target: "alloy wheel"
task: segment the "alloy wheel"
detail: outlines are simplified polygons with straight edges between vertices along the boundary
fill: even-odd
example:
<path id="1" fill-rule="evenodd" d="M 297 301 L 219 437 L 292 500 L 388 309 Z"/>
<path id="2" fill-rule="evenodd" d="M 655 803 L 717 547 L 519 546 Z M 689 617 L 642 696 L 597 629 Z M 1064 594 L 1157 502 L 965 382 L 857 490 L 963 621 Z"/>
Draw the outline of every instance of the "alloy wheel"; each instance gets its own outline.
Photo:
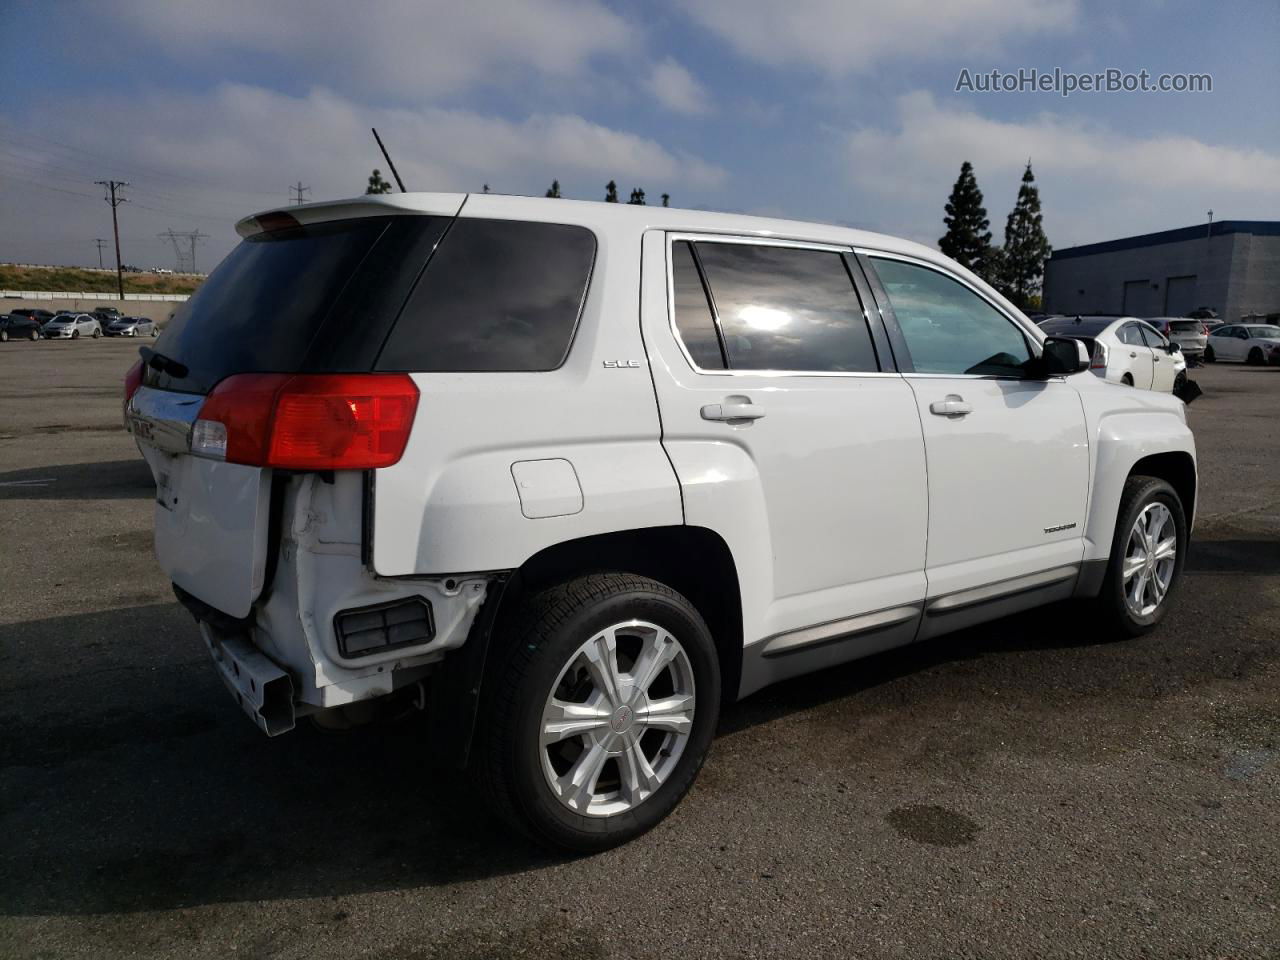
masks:
<path id="1" fill-rule="evenodd" d="M 673 773 L 689 740 L 695 712 L 694 674 L 688 655 L 679 640 L 666 629 L 647 621 L 631 620 L 599 630 L 576 650 L 558 677 L 543 707 L 538 748 L 546 783 L 562 805 L 581 816 L 606 817 L 630 811 L 654 794 Z"/>
<path id="2" fill-rule="evenodd" d="M 1173 578 L 1177 554 L 1177 529 L 1172 513 L 1165 504 L 1155 501 L 1147 505 L 1138 515 L 1128 537 L 1122 571 L 1126 606 L 1132 615 L 1142 617 L 1151 616 L 1165 599 Z"/>

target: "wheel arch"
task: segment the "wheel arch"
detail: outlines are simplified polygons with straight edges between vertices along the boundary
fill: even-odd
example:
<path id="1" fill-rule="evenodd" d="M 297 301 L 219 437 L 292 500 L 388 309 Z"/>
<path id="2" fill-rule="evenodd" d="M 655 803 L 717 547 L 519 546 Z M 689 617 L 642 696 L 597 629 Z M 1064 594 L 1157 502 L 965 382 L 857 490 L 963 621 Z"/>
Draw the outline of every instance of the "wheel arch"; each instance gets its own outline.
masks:
<path id="1" fill-rule="evenodd" d="M 727 702 L 736 694 L 741 676 L 743 643 L 741 594 L 736 566 L 730 548 L 719 534 L 705 527 L 679 525 L 632 529 L 588 536 L 554 544 L 532 555 L 516 570 L 502 601 L 499 617 L 517 608 L 521 595 L 585 574 L 606 571 L 633 573 L 662 582 L 684 595 L 704 617 L 715 643 L 720 667 L 722 689 Z"/>

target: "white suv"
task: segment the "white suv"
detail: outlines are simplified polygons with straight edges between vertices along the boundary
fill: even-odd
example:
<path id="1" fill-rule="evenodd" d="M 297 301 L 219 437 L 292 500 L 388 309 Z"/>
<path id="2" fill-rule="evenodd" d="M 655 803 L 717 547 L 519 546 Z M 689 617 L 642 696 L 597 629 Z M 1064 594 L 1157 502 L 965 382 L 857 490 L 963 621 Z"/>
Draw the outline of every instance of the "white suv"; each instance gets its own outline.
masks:
<path id="1" fill-rule="evenodd" d="M 426 705 L 433 746 L 478 773 L 484 795 L 509 823 L 553 845 L 588 851 L 620 843 L 659 822 L 689 789 L 711 743 L 721 704 L 780 680 L 1068 597 L 1093 598 L 1112 634 L 1139 634 L 1163 618 L 1184 559 L 1197 495 L 1194 447 L 1181 400 L 1099 380 L 1077 340 L 1048 338 L 989 287 L 938 252 L 908 241 L 829 226 L 629 205 L 476 195 L 407 194 L 288 208 L 241 221 L 243 240 L 175 318 L 127 379 L 126 419 L 157 480 L 156 552 L 238 703 L 268 735 L 287 731 L 301 715 L 345 723 L 371 711 L 370 703 Z"/>

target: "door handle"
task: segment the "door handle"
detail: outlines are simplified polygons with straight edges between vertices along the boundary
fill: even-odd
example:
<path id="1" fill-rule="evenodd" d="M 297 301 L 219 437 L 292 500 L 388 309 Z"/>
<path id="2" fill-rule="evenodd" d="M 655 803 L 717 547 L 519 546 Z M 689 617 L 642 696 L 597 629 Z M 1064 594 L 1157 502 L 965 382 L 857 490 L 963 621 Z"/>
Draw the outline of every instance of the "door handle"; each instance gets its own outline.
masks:
<path id="1" fill-rule="evenodd" d="M 703 405 L 700 412 L 702 419 L 712 421 L 739 421 L 743 420 L 752 421 L 766 416 L 763 407 L 751 403 L 749 399 L 743 398 L 732 398 L 722 403 Z"/>
<path id="2" fill-rule="evenodd" d="M 930 404 L 930 412 L 936 415 L 951 417 L 962 417 L 972 412 L 972 405 L 964 401 L 961 396 L 953 394 L 940 401 L 935 401 Z"/>

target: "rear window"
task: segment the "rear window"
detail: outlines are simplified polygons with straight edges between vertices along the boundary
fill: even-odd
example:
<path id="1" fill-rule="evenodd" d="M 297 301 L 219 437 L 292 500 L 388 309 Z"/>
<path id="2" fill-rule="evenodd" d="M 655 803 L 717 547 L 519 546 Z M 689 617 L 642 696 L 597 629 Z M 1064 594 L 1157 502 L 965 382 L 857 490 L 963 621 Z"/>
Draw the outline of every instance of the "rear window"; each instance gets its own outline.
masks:
<path id="1" fill-rule="evenodd" d="M 378 370 L 408 372 L 550 371 L 560 366 L 568 355 L 592 271 L 596 248 L 595 235 L 584 227 L 551 223 L 460 218 L 452 225 L 407 302 L 377 361 Z"/>
<path id="2" fill-rule="evenodd" d="M 1181 333 L 1200 333 L 1202 330 L 1202 325 L 1200 321 L 1193 320 L 1179 321 L 1175 320 L 1169 322 L 1168 326 L 1172 332 Z"/>
<path id="3" fill-rule="evenodd" d="M 1101 319 L 1083 319 L 1078 321 L 1074 319 L 1058 319 L 1046 321 L 1040 324 L 1041 329 L 1048 334 L 1076 337 L 1093 337 L 1115 322 L 1115 318 L 1103 318 Z"/>
<path id="4" fill-rule="evenodd" d="M 263 234 L 246 239 L 225 258 L 174 317 L 156 343 L 155 351 L 188 367 L 189 374 L 177 381 L 162 377 L 157 384 L 175 390 L 206 393 L 223 378 L 238 373 L 303 371 L 308 348 L 344 287 L 388 225 L 389 217 L 346 220 Z"/>

